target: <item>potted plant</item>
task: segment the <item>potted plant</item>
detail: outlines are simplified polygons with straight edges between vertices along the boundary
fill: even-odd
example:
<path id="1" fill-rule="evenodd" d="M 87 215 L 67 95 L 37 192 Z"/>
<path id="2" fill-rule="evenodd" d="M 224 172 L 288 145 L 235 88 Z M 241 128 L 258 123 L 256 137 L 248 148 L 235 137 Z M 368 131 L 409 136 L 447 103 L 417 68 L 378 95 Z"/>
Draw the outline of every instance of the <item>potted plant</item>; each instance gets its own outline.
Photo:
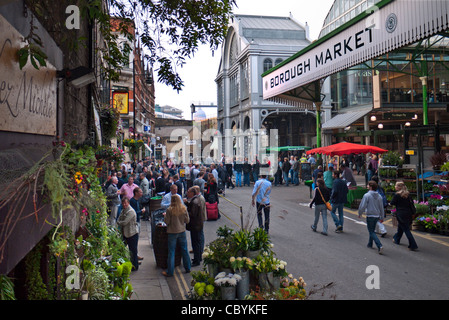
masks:
<path id="1" fill-rule="evenodd" d="M 231 257 L 230 260 L 231 265 L 235 273 L 241 277 L 241 281 L 238 282 L 237 287 L 237 295 L 238 299 L 243 300 L 245 296 L 249 294 L 249 290 L 250 280 L 249 271 L 253 269 L 253 262 L 250 258 L 246 257 Z"/>
<path id="2" fill-rule="evenodd" d="M 235 300 L 236 296 L 236 288 L 237 284 L 241 279 L 240 275 L 229 273 L 224 272 L 220 272 L 215 278 L 214 284 L 218 287 L 220 288 L 222 301 L 223 300 Z"/>
<path id="3" fill-rule="evenodd" d="M 426 214 L 428 215 L 421 216 L 415 219 L 418 224 L 424 226 L 424 227 L 426 231 L 434 233 L 438 231 L 440 222 L 438 219 L 438 215 Z"/>
<path id="4" fill-rule="evenodd" d="M 187 295 L 188 298 L 192 300 L 210 300 L 217 299 L 217 293 L 216 288 L 214 285 L 214 277 L 212 277 L 207 273 L 203 271 L 191 272 L 192 278 L 192 288 Z"/>
<path id="5" fill-rule="evenodd" d="M 253 259 L 258 256 L 261 252 L 266 251 L 268 251 L 271 247 L 271 242 L 269 237 L 265 230 L 262 228 L 256 228 L 250 235 L 249 240 L 249 244 L 247 252 L 246 251 L 246 256 L 247 256 Z"/>
<path id="6" fill-rule="evenodd" d="M 275 269 L 275 263 L 273 259 L 272 253 L 264 252 L 256 258 L 255 263 L 255 269 L 258 275 L 259 285 L 262 291 L 273 291 L 275 287 L 274 282 L 274 276 L 273 272 Z"/>
<path id="7" fill-rule="evenodd" d="M 447 158 L 446 153 L 445 153 L 442 151 L 440 151 L 431 156 L 429 160 L 432 165 L 434 170 L 440 170 L 441 166 L 445 164 L 447 162 Z"/>
<path id="8" fill-rule="evenodd" d="M 384 166 L 394 166 L 399 167 L 402 165 L 403 161 L 399 153 L 397 153 L 399 152 L 389 151 L 382 157 L 382 161 Z"/>

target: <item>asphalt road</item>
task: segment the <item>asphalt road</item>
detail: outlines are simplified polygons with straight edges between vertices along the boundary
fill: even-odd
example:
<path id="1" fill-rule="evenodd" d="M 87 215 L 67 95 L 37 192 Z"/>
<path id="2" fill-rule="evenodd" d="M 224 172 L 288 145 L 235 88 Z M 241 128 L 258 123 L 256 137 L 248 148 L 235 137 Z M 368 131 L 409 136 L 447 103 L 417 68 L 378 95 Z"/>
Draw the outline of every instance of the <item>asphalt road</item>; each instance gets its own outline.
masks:
<path id="1" fill-rule="evenodd" d="M 388 232 L 385 238 L 380 238 L 384 248 L 383 255 L 379 255 L 376 249 L 367 249 L 368 233 L 364 218 L 359 219 L 355 210 L 345 209 L 344 233 L 334 233 L 335 226 L 328 212 L 328 236 L 321 235 L 322 225 L 321 218 L 318 227 L 318 232 L 313 232 L 310 227 L 314 218 L 314 210 L 309 208 L 310 195 L 308 186 L 274 187 L 271 194 L 271 212 L 270 235 L 277 257 L 288 262 L 287 271 L 295 277 L 303 277 L 307 285 L 309 299 L 364 300 L 396 300 L 449 299 L 449 237 L 413 231 L 414 236 L 419 246 L 419 252 L 408 251 L 408 241 L 404 235 L 401 245 L 392 244 L 392 237 L 395 231 L 390 221 L 385 222 Z M 205 221 L 205 244 L 216 238 L 216 229 L 224 225 L 237 230 L 241 227 L 240 210 L 238 206 L 242 206 L 244 227 L 257 227 L 257 220 L 255 210 L 251 205 L 252 186 L 226 190 L 226 198 L 233 203 L 220 198 L 220 209 L 223 217 L 216 221 Z M 177 268 L 176 276 L 168 279 L 173 298 L 181 300 L 190 287 L 191 276 Z M 202 265 L 191 269 L 196 270 L 202 269 Z"/>

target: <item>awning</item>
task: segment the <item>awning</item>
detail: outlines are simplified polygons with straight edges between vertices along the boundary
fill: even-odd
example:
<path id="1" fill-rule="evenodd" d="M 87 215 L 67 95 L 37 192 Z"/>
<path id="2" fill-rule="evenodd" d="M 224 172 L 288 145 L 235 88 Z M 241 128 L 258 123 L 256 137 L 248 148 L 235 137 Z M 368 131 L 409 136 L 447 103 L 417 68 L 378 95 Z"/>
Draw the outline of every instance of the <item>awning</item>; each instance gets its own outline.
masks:
<path id="1" fill-rule="evenodd" d="M 368 114 L 371 110 L 372 109 L 368 109 L 366 110 L 354 112 L 350 112 L 339 114 L 327 121 L 322 125 L 322 129 L 324 130 L 337 129 L 342 129 L 347 127 L 361 118 Z"/>

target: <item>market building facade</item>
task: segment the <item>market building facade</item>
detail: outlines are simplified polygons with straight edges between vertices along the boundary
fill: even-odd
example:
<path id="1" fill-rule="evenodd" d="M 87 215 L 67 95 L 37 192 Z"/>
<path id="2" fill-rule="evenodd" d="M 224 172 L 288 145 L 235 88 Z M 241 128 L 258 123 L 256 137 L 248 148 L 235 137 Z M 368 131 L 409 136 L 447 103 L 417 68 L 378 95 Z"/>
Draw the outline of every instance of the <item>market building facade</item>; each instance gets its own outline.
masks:
<path id="1" fill-rule="evenodd" d="M 263 74 L 264 99 L 294 105 L 307 104 L 309 110 L 317 113 L 317 145 L 329 145 L 343 140 L 356 143 L 371 144 L 390 150 L 400 151 L 410 163 L 428 165 L 428 158 L 437 151 L 447 151 L 447 125 L 449 125 L 447 88 L 446 83 L 449 73 L 447 2 L 441 1 L 358 1 L 336 0 L 328 13 L 318 40 L 308 47 L 294 55 L 277 67 Z"/>
<path id="2" fill-rule="evenodd" d="M 225 153 L 227 157 L 236 157 L 243 160 L 244 156 L 252 159 L 264 152 L 263 146 L 274 140 L 280 145 L 308 145 L 312 143 L 315 129 L 314 124 L 314 115 L 301 106 L 297 107 L 266 101 L 262 98 L 262 84 L 261 74 L 289 57 L 294 53 L 306 47 L 311 42 L 308 36 L 308 26 L 295 21 L 292 17 L 282 17 L 235 15 L 230 24 L 228 34 L 222 48 L 222 55 L 218 74 L 216 78 L 218 108 L 217 117 L 219 133 L 223 138 L 220 144 L 222 152 L 217 154 Z M 269 132 L 277 132 L 276 136 Z"/>

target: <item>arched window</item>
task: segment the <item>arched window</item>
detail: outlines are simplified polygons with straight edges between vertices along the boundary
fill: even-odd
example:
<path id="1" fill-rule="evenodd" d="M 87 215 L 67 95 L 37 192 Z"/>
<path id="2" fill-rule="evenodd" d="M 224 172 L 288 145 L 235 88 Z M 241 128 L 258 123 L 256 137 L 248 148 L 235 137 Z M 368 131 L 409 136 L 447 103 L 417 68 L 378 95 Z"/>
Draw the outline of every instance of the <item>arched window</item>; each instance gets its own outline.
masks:
<path id="1" fill-rule="evenodd" d="M 273 67 L 273 63 L 271 59 L 270 58 L 266 58 L 263 63 L 263 71 L 265 72 L 272 68 Z"/>
<path id="2" fill-rule="evenodd" d="M 275 65 L 281 64 L 280 63 L 284 60 L 282 58 L 277 58 L 275 61 Z"/>
<path id="3" fill-rule="evenodd" d="M 231 41 L 230 54 L 229 61 L 229 65 L 230 67 L 234 64 L 237 59 L 238 53 L 237 40 L 235 35 L 234 35 Z"/>

